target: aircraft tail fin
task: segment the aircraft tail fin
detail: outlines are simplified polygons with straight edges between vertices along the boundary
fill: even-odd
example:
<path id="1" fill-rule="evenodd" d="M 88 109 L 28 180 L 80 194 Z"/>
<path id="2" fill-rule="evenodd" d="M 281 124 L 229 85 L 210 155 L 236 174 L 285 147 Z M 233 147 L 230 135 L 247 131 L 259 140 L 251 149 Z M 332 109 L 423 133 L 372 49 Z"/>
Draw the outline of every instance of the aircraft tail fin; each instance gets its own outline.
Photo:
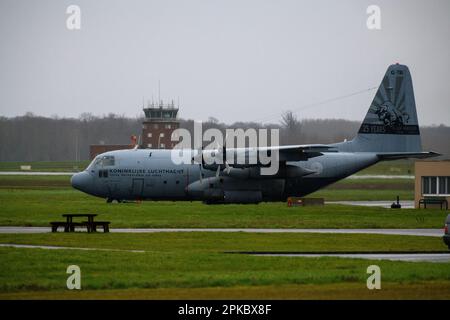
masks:
<path id="1" fill-rule="evenodd" d="M 412 153 L 417 153 L 422 151 L 421 141 L 412 82 L 411 76 L 408 67 L 404 65 L 396 64 L 388 68 L 356 137 L 353 141 L 353 145 L 354 151 L 385 153 L 393 152 Z"/>

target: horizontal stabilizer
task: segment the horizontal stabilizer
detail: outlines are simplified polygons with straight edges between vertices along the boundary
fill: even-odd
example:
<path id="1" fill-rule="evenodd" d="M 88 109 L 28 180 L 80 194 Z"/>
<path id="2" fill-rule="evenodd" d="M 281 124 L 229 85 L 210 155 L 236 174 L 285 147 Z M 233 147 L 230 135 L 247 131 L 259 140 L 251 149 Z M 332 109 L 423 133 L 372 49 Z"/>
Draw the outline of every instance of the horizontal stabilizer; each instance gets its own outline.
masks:
<path id="1" fill-rule="evenodd" d="M 434 152 L 387 152 L 385 153 L 377 153 L 377 155 L 380 159 L 381 160 L 393 160 L 409 158 L 415 158 L 420 159 L 433 157 L 440 156 L 441 154 Z"/>

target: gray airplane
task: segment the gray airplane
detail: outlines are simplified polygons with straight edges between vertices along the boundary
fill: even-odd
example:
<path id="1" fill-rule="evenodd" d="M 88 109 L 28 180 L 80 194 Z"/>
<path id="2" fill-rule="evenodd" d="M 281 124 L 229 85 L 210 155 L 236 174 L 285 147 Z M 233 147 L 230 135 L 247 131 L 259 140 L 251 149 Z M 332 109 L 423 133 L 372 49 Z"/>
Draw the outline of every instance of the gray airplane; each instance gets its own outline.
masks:
<path id="1" fill-rule="evenodd" d="M 175 164 L 171 159 L 171 150 L 139 149 L 107 152 L 97 156 L 85 171 L 75 174 L 70 181 L 73 187 L 91 195 L 106 198 L 108 202 L 128 200 L 201 200 L 207 203 L 256 203 L 264 201 L 284 201 L 290 196 L 304 196 L 355 173 L 380 161 L 410 158 L 424 158 L 436 156 L 437 152 L 422 152 L 421 142 L 411 76 L 407 66 L 396 64 L 388 68 L 356 137 L 350 141 L 324 145 L 295 145 L 266 147 L 278 151 L 279 171 L 274 175 L 261 175 L 262 164 L 241 165 L 205 164 L 203 157 L 204 150 L 191 150 L 194 156 L 201 155 L 200 163 Z M 241 151 L 237 149 L 219 148 L 215 152 L 222 152 L 224 158 Z"/>

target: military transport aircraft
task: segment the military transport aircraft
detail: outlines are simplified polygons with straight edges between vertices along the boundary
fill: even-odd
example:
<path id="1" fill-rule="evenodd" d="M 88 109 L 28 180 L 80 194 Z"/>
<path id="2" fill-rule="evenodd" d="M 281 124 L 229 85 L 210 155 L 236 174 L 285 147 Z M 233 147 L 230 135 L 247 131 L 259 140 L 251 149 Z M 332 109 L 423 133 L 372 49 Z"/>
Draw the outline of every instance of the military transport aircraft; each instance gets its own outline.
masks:
<path id="1" fill-rule="evenodd" d="M 176 164 L 171 159 L 171 150 L 139 149 L 111 151 L 98 155 L 84 171 L 73 175 L 71 182 L 73 187 L 91 195 L 106 198 L 108 202 L 127 200 L 201 200 L 207 203 L 256 203 L 264 201 L 284 201 L 290 196 L 304 196 L 357 172 L 380 161 L 408 158 L 424 158 L 436 156 L 437 152 L 422 152 L 421 142 L 411 76 L 409 70 L 405 65 L 396 64 L 389 66 L 357 135 L 353 140 L 324 145 L 294 145 L 265 147 L 271 150 L 277 150 L 279 170 L 275 175 L 261 175 L 262 164 L 250 165 L 211 164 L 205 165 L 204 156 L 212 154 L 210 150 L 192 150 L 193 159 L 200 156 L 200 162 Z M 224 157 L 249 150 L 223 148 L 211 151 L 222 153 Z"/>

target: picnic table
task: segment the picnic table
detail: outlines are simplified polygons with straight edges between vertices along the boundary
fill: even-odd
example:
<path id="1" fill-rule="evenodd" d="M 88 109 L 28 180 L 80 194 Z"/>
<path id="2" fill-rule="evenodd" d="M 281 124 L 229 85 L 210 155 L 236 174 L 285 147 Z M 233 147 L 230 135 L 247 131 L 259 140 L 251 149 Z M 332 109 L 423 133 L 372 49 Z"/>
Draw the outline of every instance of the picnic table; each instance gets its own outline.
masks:
<path id="1" fill-rule="evenodd" d="M 94 221 L 94 217 L 98 214 L 86 213 L 68 213 L 61 215 L 66 218 L 66 221 L 58 221 L 50 222 L 52 230 L 52 232 L 57 232 L 58 227 L 63 227 L 65 232 L 74 232 L 76 227 L 86 227 L 88 233 L 97 231 L 97 227 L 100 226 L 102 227 L 104 232 L 109 232 L 109 227 L 110 221 Z M 74 218 L 79 218 L 81 217 L 87 218 L 87 221 L 74 222 Z"/>

